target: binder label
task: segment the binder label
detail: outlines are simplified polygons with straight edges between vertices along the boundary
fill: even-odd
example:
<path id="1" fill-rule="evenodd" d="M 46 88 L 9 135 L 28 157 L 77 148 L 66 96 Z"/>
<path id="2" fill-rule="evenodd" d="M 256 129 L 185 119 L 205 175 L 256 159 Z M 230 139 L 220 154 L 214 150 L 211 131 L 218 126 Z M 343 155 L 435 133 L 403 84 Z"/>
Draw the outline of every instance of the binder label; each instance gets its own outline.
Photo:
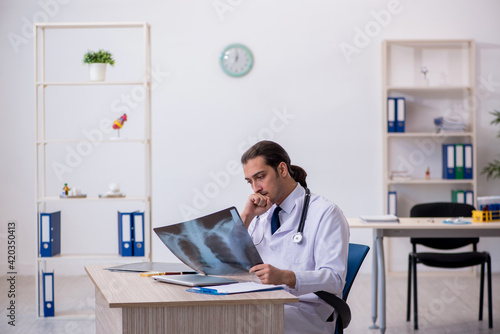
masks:
<path id="1" fill-rule="evenodd" d="M 45 278 L 45 301 L 48 302 L 53 302 L 53 288 L 52 290 L 53 284 L 53 276 L 51 275 L 46 275 Z"/>
<path id="2" fill-rule="evenodd" d="M 41 220 L 42 218 L 42 227 L 41 231 L 42 235 L 41 237 L 42 243 L 46 243 L 50 242 L 50 217 L 46 215 L 42 215 Z"/>
<path id="3" fill-rule="evenodd" d="M 130 242 L 131 240 L 131 222 L 130 215 L 126 214 L 124 215 L 122 215 L 122 241 L 125 242 Z M 127 246 L 125 247 L 128 247 L 128 243 Z"/>
<path id="4" fill-rule="evenodd" d="M 143 242 L 143 216 L 141 215 L 135 215 L 134 218 L 134 230 L 135 236 L 134 241 L 137 242 Z"/>

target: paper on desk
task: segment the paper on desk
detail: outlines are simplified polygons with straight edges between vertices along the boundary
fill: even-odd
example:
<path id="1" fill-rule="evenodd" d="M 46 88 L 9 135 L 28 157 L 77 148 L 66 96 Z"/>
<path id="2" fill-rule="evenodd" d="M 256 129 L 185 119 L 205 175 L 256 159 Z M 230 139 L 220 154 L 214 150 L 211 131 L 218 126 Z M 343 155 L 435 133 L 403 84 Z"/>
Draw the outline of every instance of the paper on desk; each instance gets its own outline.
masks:
<path id="1" fill-rule="evenodd" d="M 359 218 L 365 222 L 369 222 L 388 223 L 399 223 L 399 221 L 398 217 L 392 214 L 387 214 L 389 215 L 377 215 L 369 216 L 363 215 Z"/>
<path id="2" fill-rule="evenodd" d="M 264 291 L 278 290 L 283 289 L 283 285 L 277 285 L 261 284 L 253 282 L 244 282 L 242 283 L 238 283 L 222 285 L 206 287 L 199 287 L 188 289 L 186 291 L 192 292 L 209 294 L 222 295 L 230 294 L 251 292 Z"/>

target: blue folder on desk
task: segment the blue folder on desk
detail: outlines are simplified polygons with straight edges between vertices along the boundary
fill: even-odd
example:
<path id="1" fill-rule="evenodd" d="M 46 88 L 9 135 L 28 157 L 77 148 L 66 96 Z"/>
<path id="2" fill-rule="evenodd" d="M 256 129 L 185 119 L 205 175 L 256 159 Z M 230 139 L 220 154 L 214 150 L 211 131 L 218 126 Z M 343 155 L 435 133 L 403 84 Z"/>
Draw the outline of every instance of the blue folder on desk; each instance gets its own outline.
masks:
<path id="1" fill-rule="evenodd" d="M 284 289 L 283 286 L 272 285 L 264 284 L 253 282 L 244 282 L 238 283 L 218 286 L 204 287 L 199 287 L 187 289 L 188 292 L 192 292 L 205 294 L 220 295 L 225 295 L 239 293 L 255 292 L 264 291 L 269 291 L 280 290 Z"/>

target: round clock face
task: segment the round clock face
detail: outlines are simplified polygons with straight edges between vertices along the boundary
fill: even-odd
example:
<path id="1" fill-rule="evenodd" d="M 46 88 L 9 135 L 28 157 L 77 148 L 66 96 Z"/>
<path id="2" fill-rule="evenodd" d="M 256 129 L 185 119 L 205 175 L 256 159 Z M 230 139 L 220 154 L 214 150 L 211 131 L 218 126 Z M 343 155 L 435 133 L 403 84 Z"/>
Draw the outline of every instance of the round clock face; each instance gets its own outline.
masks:
<path id="1" fill-rule="evenodd" d="M 220 62 L 221 66 L 225 73 L 231 76 L 235 77 L 239 77 L 243 76 L 248 73 L 251 69 L 253 65 L 253 56 L 250 50 L 245 46 L 241 44 L 231 44 L 224 49 L 220 57 Z"/>

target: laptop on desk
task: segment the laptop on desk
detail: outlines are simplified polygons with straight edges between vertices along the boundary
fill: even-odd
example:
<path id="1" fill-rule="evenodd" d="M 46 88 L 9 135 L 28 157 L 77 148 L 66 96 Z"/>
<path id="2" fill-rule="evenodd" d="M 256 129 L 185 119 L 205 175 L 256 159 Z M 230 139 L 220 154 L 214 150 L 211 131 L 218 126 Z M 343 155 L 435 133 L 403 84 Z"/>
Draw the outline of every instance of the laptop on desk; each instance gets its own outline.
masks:
<path id="1" fill-rule="evenodd" d="M 214 277 L 229 275 L 248 274 L 250 267 L 263 262 L 235 207 L 231 207 L 226 209 L 203 217 L 172 225 L 152 229 L 172 253 L 188 266 L 201 275 L 182 275 L 152 276 L 159 281 L 194 286 L 214 285 L 234 283 L 237 281 L 228 278 Z"/>

